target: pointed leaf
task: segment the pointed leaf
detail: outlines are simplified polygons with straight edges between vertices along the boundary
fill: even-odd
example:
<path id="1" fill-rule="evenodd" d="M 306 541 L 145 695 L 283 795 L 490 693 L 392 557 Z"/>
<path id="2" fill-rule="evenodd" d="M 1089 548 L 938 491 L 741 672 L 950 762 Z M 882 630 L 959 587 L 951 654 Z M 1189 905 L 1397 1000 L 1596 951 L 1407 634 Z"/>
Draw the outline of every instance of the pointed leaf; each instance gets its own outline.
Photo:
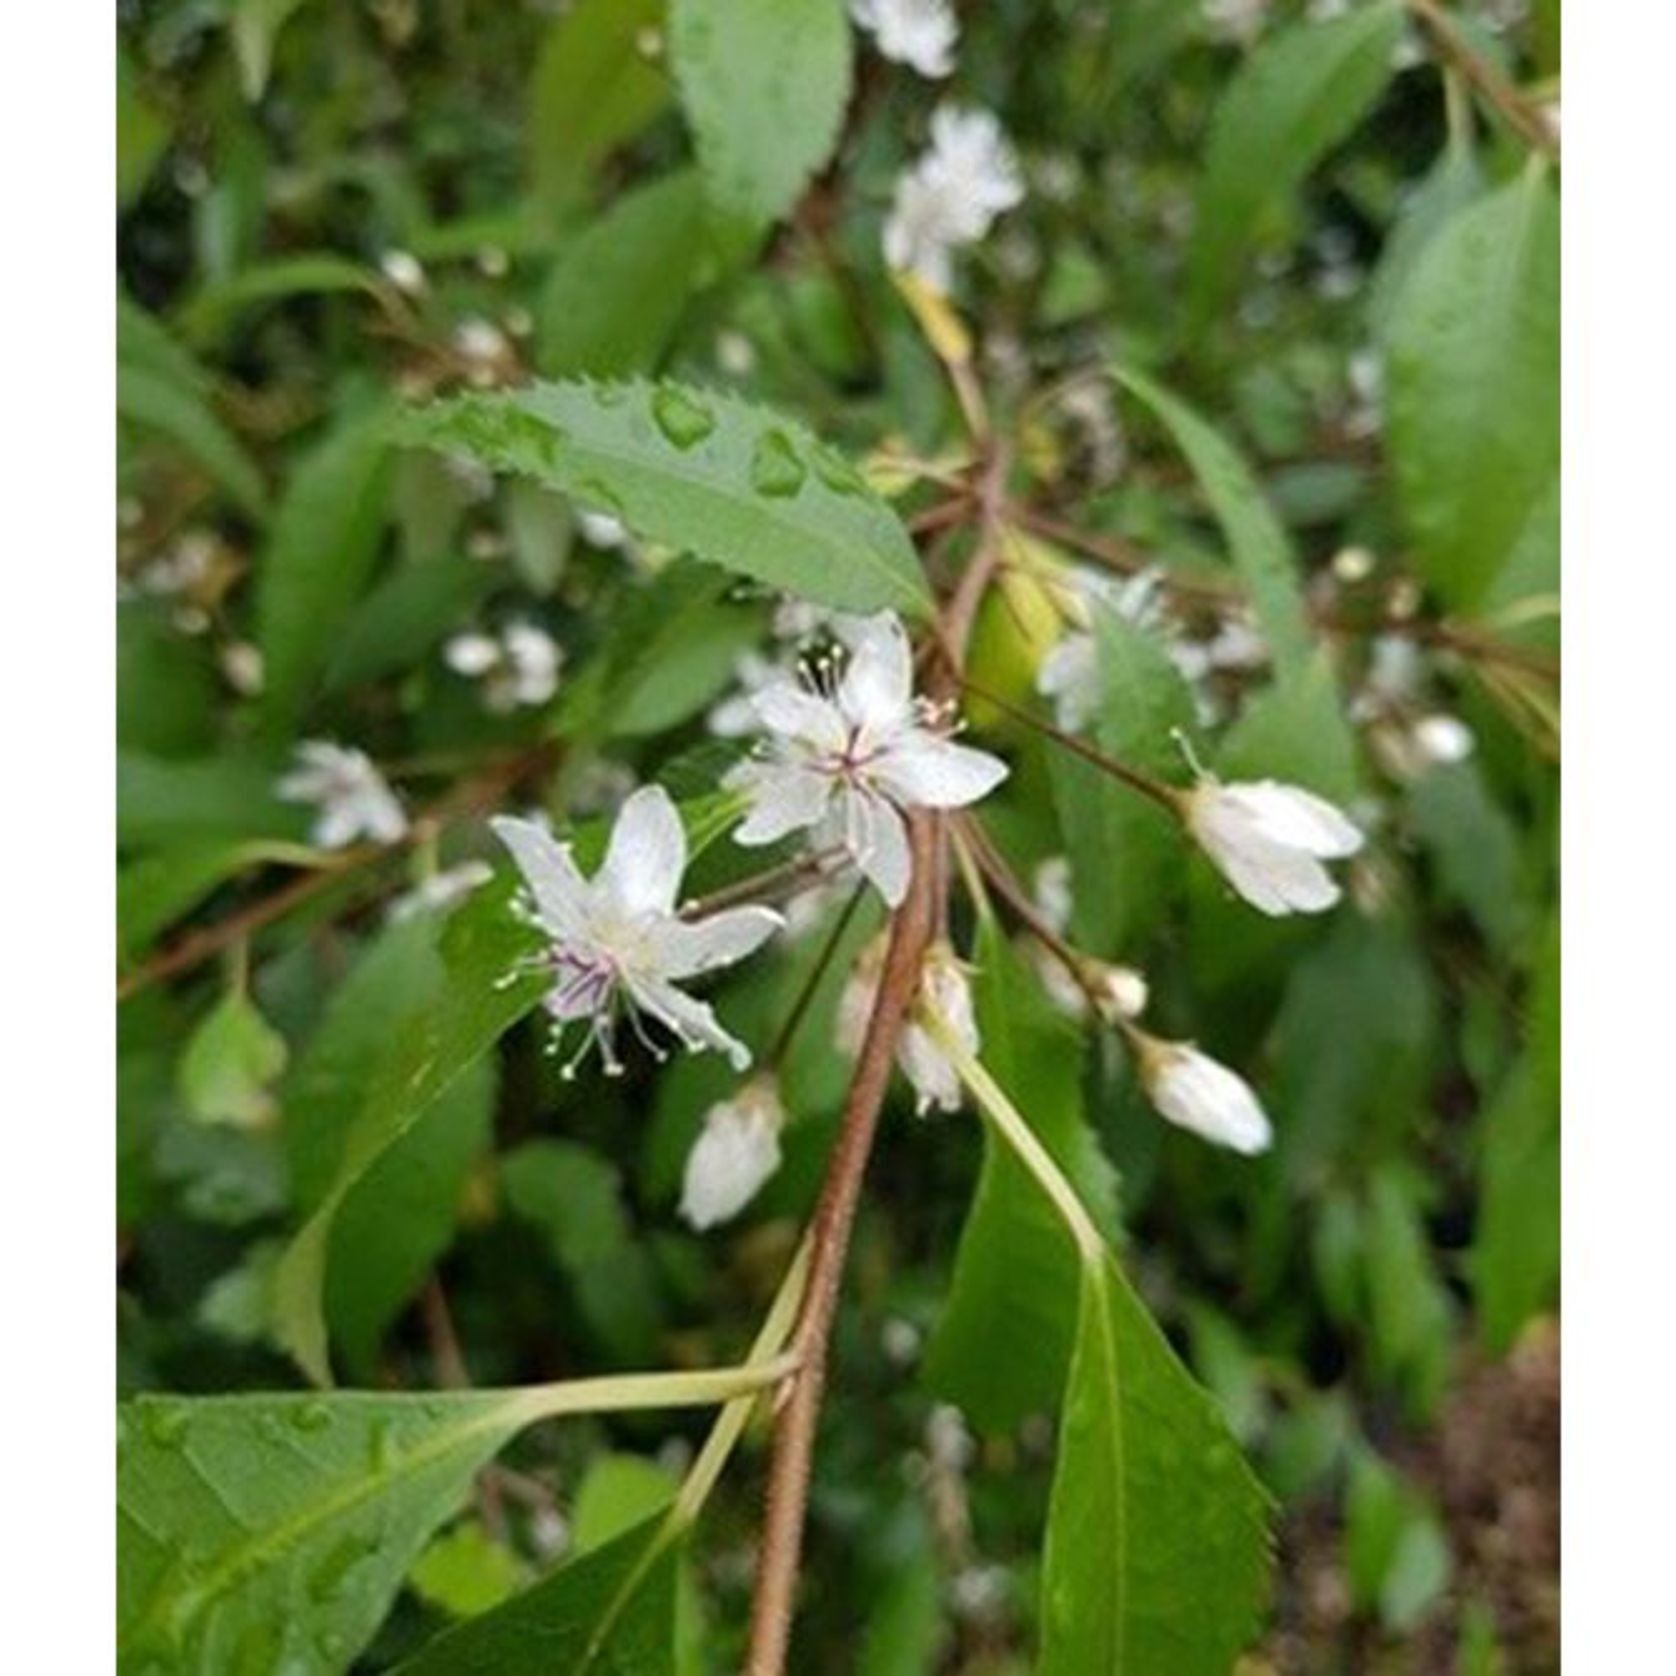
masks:
<path id="1" fill-rule="evenodd" d="M 928 597 L 913 545 L 897 516 L 845 458 L 797 424 L 731 396 L 673 384 L 557 382 L 502 393 L 468 396 L 408 412 L 398 429 L 402 440 L 459 452 L 498 469 L 522 472 L 621 518 L 641 536 L 672 544 L 767 584 L 840 609 L 924 612 Z"/>
<path id="2" fill-rule="evenodd" d="M 1044 1557 L 1041 1676 L 1134 1676 L 1141 1672 L 1169 1672 L 1171 1676 L 1225 1676 L 1254 1633 L 1268 1592 L 1269 1557 L 1265 1495 L 1247 1467 L 1212 1399 L 1193 1382 L 1110 1258 L 1082 1272 L 1077 1332 L 1065 1397 Z"/>

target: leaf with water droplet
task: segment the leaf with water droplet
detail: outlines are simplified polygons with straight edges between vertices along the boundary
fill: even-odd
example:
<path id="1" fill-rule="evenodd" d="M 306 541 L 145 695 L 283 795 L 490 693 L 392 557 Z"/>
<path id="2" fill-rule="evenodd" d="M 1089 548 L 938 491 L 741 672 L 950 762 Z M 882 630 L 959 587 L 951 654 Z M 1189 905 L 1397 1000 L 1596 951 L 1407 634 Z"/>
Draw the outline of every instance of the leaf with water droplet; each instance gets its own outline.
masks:
<path id="1" fill-rule="evenodd" d="M 807 477 L 807 468 L 783 430 L 772 428 L 763 432 L 756 445 L 751 462 L 751 484 L 759 493 L 773 497 L 788 497 L 797 494 Z"/>
<path id="2" fill-rule="evenodd" d="M 694 390 L 670 383 L 617 385 L 567 380 L 437 403 L 408 412 L 398 430 L 406 441 L 467 453 L 492 467 L 523 472 L 561 492 L 610 509 L 641 537 L 681 549 L 758 581 L 834 608 L 860 612 L 892 609 L 923 617 L 930 608 L 929 592 L 911 539 L 895 513 L 847 458 L 794 422 L 724 392 Z M 539 461 L 528 448 L 508 449 L 481 426 L 485 405 L 532 414 L 567 437 L 555 461 Z M 789 493 L 791 468 L 783 453 L 808 466 L 810 476 Z M 786 446 L 762 440 L 777 432 Z"/>
<path id="3" fill-rule="evenodd" d="M 682 450 L 690 449 L 706 439 L 715 430 L 716 418 L 710 408 L 682 388 L 672 385 L 661 385 L 652 392 L 651 407 L 655 423 L 666 439 Z"/>

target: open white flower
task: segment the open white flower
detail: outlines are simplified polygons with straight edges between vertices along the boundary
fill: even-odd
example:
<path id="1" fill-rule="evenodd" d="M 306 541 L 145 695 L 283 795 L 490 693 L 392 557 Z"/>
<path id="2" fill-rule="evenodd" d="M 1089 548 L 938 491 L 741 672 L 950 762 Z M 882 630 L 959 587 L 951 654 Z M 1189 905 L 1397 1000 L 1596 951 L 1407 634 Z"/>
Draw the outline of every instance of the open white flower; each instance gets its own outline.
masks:
<path id="1" fill-rule="evenodd" d="M 553 978 L 544 1004 L 559 1028 L 577 1019 L 589 1023 L 582 1047 L 566 1068 L 568 1076 L 591 1045 L 597 1043 L 608 1075 L 622 1070 L 615 1048 L 615 1023 L 621 1010 L 649 1047 L 639 1015 L 654 1017 L 691 1050 L 720 1049 L 740 1071 L 749 1066 L 749 1050 L 720 1026 L 711 1008 L 675 987 L 678 981 L 733 964 L 756 949 L 782 922 L 780 914 L 758 905 L 731 909 L 698 921 L 680 918 L 674 907 L 687 859 L 686 837 L 674 803 L 660 786 L 643 787 L 625 801 L 613 828 L 605 860 L 591 881 L 580 874 L 569 849 L 534 821 L 500 817 L 490 823 L 511 852 L 529 889 L 533 920 L 552 942 L 532 963 Z"/>
<path id="2" fill-rule="evenodd" d="M 1340 888 L 1320 863 L 1350 856 L 1362 847 L 1363 835 L 1332 803 L 1302 789 L 1272 781 L 1226 784 L 1207 776 L 1182 796 L 1181 808 L 1190 833 L 1243 899 L 1270 916 L 1327 910 L 1340 899 Z"/>
<path id="3" fill-rule="evenodd" d="M 457 674 L 481 681 L 485 707 L 497 713 L 545 704 L 558 689 L 562 650 L 547 632 L 532 623 L 517 621 L 507 624 L 498 635 L 474 632 L 453 636 L 444 649 L 444 659 Z"/>
<path id="4" fill-rule="evenodd" d="M 880 53 L 888 59 L 906 64 L 928 79 L 947 77 L 953 67 L 953 50 L 958 38 L 958 24 L 949 0 L 849 0 L 849 11 L 856 25 L 874 36 Z"/>
<path id="5" fill-rule="evenodd" d="M 276 791 L 282 800 L 315 804 L 317 812 L 310 832 L 313 843 L 326 850 L 344 848 L 363 837 L 387 845 L 404 837 L 408 824 L 402 806 L 368 757 L 361 751 L 326 741 L 305 741 L 296 747 L 297 767 L 278 781 Z"/>
<path id="6" fill-rule="evenodd" d="M 823 667 L 819 683 L 801 686 L 788 679 L 772 683 L 753 696 L 758 719 L 770 731 L 769 752 L 734 768 L 725 783 L 748 792 L 751 811 L 733 836 L 748 847 L 772 843 L 799 829 L 818 828 L 823 840 L 841 845 L 893 908 L 907 892 L 912 863 L 902 811 L 920 807 L 945 809 L 972 804 L 993 789 L 1009 772 L 999 759 L 948 739 L 945 714 L 916 701 L 912 689 L 912 660 L 906 632 L 894 614 L 884 613 L 845 625 L 851 658 L 840 680 Z"/>
<path id="7" fill-rule="evenodd" d="M 734 1217 L 778 1169 L 781 1161 L 779 1134 L 786 1118 L 773 1077 L 765 1075 L 748 1082 L 730 1099 L 711 1107 L 687 1160 L 679 1214 L 700 1232 Z"/>
<path id="8" fill-rule="evenodd" d="M 1273 1138 L 1270 1123 L 1251 1087 L 1233 1071 L 1186 1042 L 1167 1042 L 1130 1027 L 1128 1037 L 1136 1052 L 1140 1076 L 1151 1101 L 1168 1121 L 1241 1154 L 1254 1155 L 1267 1150 Z"/>
<path id="9" fill-rule="evenodd" d="M 898 179 L 893 205 L 884 230 L 884 254 L 892 269 L 913 273 L 938 291 L 947 293 L 951 284 L 950 251 L 983 238 L 998 215 L 1015 206 L 1023 198 L 1023 180 L 1014 151 L 992 112 L 945 106 L 934 112 L 931 123 L 932 148 Z"/>

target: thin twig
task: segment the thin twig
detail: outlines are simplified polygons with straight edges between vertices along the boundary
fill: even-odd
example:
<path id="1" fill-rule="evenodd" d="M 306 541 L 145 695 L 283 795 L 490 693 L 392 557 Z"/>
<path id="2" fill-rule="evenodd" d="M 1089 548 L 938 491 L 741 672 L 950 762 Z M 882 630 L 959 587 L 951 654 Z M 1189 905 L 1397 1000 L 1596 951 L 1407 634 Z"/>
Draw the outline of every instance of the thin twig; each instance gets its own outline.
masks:
<path id="1" fill-rule="evenodd" d="M 1487 103 L 1530 145 L 1548 159 L 1558 161 L 1560 154 L 1558 137 L 1542 115 L 1498 67 L 1475 51 L 1452 19 L 1435 0 L 1408 0 L 1408 7 L 1427 29 L 1444 60 L 1483 96 Z"/>

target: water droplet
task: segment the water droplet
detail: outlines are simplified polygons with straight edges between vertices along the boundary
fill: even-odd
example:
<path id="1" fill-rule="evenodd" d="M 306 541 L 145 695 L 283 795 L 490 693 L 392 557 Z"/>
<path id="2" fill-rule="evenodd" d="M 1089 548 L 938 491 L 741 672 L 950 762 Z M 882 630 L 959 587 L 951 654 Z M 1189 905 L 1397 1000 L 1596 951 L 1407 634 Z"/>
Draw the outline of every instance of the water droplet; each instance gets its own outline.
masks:
<path id="1" fill-rule="evenodd" d="M 321 1430 L 330 1425 L 332 1417 L 331 1409 L 325 1402 L 318 1400 L 311 1400 L 298 1406 L 292 1414 L 292 1423 L 299 1430 L 312 1432 Z"/>
<path id="2" fill-rule="evenodd" d="M 363 1532 L 347 1536 L 332 1547 L 314 1568 L 307 1581 L 307 1591 L 317 1603 L 324 1604 L 333 1601 L 341 1591 L 348 1573 L 378 1552 L 380 1544 L 376 1538 Z"/>
<path id="3" fill-rule="evenodd" d="M 596 479 L 590 478 L 578 483 L 575 493 L 576 498 L 593 510 L 606 513 L 620 520 L 625 518 L 625 510 L 620 497 L 612 490 Z"/>
<path id="4" fill-rule="evenodd" d="M 149 1441 L 166 1448 L 177 1447 L 183 1440 L 189 1424 L 189 1413 L 184 1405 L 173 1403 L 146 1403 L 143 1413 L 144 1428 Z"/>
<path id="5" fill-rule="evenodd" d="M 865 493 L 867 486 L 859 471 L 848 459 L 834 450 L 823 445 L 813 450 L 812 463 L 816 474 L 825 485 L 836 493 L 848 495 Z"/>
<path id="6" fill-rule="evenodd" d="M 807 468 L 784 432 L 777 429 L 769 429 L 761 435 L 754 450 L 750 471 L 752 486 L 759 493 L 769 497 L 784 498 L 796 495 L 805 481 Z"/>
<path id="7" fill-rule="evenodd" d="M 716 422 L 713 413 L 681 389 L 665 385 L 654 392 L 652 400 L 653 417 L 659 429 L 668 440 L 678 448 L 686 451 L 701 442 L 714 430 Z"/>
<path id="8" fill-rule="evenodd" d="M 385 1419 L 374 1422 L 369 1435 L 370 1468 L 376 1473 L 385 1473 L 394 1464 L 398 1451 L 391 1423 Z"/>

